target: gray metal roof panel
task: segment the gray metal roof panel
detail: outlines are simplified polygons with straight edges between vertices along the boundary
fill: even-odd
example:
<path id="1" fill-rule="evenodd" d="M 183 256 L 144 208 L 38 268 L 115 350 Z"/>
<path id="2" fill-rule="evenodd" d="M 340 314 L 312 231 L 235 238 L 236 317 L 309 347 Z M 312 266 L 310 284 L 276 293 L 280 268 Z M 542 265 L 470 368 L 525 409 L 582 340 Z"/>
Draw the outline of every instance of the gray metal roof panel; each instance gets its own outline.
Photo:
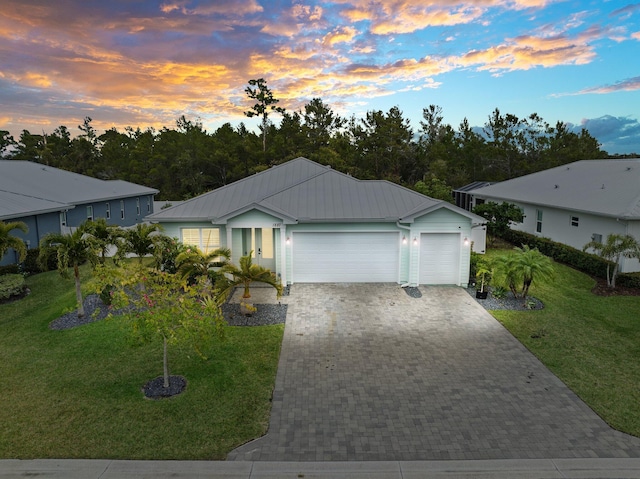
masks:
<path id="1" fill-rule="evenodd" d="M 502 182 L 483 188 L 478 189 L 473 192 L 476 196 L 496 198 L 514 202 L 521 202 L 554 207 L 615 217 L 640 219 L 640 159 L 612 160 L 583 160 Z"/>
<path id="2" fill-rule="evenodd" d="M 79 204 L 142 195 L 157 194 L 157 190 L 121 180 L 106 181 L 28 161 L 6 160 L 0 160 L 0 189 L 23 195 L 66 204 Z"/>
<path id="3" fill-rule="evenodd" d="M 25 217 L 33 215 L 72 209 L 73 205 L 48 200 L 24 195 L 8 191 L 0 190 L 0 220 Z"/>

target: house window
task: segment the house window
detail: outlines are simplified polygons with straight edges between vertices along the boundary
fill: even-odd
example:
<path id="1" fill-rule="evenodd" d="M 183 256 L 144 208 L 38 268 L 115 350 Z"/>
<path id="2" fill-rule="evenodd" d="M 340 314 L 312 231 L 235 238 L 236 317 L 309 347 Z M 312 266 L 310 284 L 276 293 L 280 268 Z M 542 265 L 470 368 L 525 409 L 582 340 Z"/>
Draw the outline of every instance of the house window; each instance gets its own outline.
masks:
<path id="1" fill-rule="evenodd" d="M 575 216 L 571 216 L 571 226 L 578 227 L 579 225 L 579 217 Z"/>
<path id="2" fill-rule="evenodd" d="M 542 223 L 543 211 L 541 210 L 536 210 L 536 231 L 537 233 L 541 233 L 542 231 Z"/>
<path id="3" fill-rule="evenodd" d="M 121 219 L 125 219 L 125 204 L 124 200 L 121 200 L 120 203 L 120 213 Z"/>
<path id="4" fill-rule="evenodd" d="M 111 217 L 111 213 L 110 204 L 108 201 L 106 204 L 106 219 L 110 219 Z"/>
<path id="5" fill-rule="evenodd" d="M 592 236 L 592 241 L 599 243 L 602 243 L 602 235 L 600 234 L 595 234 L 595 232 Z"/>
<path id="6" fill-rule="evenodd" d="M 220 247 L 220 236 L 218 228 L 186 228 L 182 230 L 182 243 L 186 245 L 194 246 L 198 248 L 206 254 Z"/>
<path id="7" fill-rule="evenodd" d="M 139 197 L 137 198 L 136 199 L 136 215 L 139 216 L 141 212 L 140 205 L 140 201 Z"/>
<path id="8" fill-rule="evenodd" d="M 149 197 L 147 197 L 147 213 L 151 213 L 151 198 Z"/>
<path id="9" fill-rule="evenodd" d="M 87 216 L 87 220 L 92 221 L 93 219 L 93 205 L 92 207 L 91 205 L 86 207 Z"/>
<path id="10" fill-rule="evenodd" d="M 66 226 L 67 224 L 67 212 L 65 211 L 61 211 L 59 217 L 60 215 L 60 225 L 62 226 Z"/>

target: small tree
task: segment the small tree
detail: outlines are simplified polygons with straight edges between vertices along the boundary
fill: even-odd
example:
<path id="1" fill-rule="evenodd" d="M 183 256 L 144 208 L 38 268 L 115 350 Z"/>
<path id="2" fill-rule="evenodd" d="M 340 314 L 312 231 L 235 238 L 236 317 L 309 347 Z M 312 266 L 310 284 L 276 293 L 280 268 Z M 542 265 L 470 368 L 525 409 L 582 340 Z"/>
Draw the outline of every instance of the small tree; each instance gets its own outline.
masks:
<path id="1" fill-rule="evenodd" d="M 118 257 L 122 258 L 128 253 L 136 255 L 139 263 L 142 263 L 143 258 L 148 255 L 153 255 L 155 244 L 162 228 L 159 224 L 138 223 L 135 227 L 124 231 L 118 245 Z"/>
<path id="2" fill-rule="evenodd" d="M 280 113 L 284 113 L 285 109 L 275 105 L 280 101 L 273 96 L 273 92 L 267 87 L 267 83 L 264 78 L 254 79 L 248 81 L 249 85 L 244 91 L 250 99 L 258 101 L 253 105 L 251 110 L 245 112 L 246 117 L 252 117 L 257 116 L 261 117 L 261 125 L 263 141 L 263 152 L 266 151 L 266 137 L 269 124 L 268 118 L 271 110 Z"/>
<path id="3" fill-rule="evenodd" d="M 494 272 L 496 281 L 509 287 L 514 296 L 526 300 L 531 286 L 536 280 L 540 281 L 552 278 L 554 274 L 553 263 L 551 259 L 544 255 L 536 248 L 532 249 L 527 245 L 523 245 L 522 248 L 515 247 L 513 253 L 501 256 L 495 259 L 493 263 L 494 267 Z"/>
<path id="4" fill-rule="evenodd" d="M 42 268 L 46 270 L 48 266 L 50 256 L 55 254 L 57 259 L 57 267 L 62 277 L 67 278 L 69 268 L 72 268 L 75 284 L 76 298 L 78 306 L 77 313 L 78 317 L 84 317 L 85 313 L 81 288 L 80 273 L 79 266 L 89 260 L 94 264 L 98 262 L 98 257 L 95 252 L 93 243 L 88 239 L 90 235 L 86 232 L 87 224 L 86 222 L 70 234 L 54 233 L 50 233 L 46 235 L 41 239 L 40 246 L 39 262 Z"/>
<path id="5" fill-rule="evenodd" d="M 623 257 L 640 259 L 640 243 L 631 235 L 609 234 L 605 243 L 592 240 L 583 247 L 583 251 L 590 249 L 594 250 L 597 255 L 608 261 L 606 274 L 608 287 L 615 288 L 618 272 L 620 259 Z M 613 268 L 610 267 L 613 263 Z"/>
<path id="6" fill-rule="evenodd" d="M 473 212 L 487 220 L 487 228 L 488 232 L 492 238 L 500 237 L 508 231 L 511 223 L 521 223 L 524 218 L 522 210 L 516 205 L 505 202 L 499 204 L 492 202 L 488 202 L 482 204 L 476 205 Z"/>
<path id="7" fill-rule="evenodd" d="M 225 288 L 221 293 L 226 297 L 237 286 L 242 285 L 244 289 L 243 298 L 247 299 L 251 297 L 250 290 L 250 284 L 254 282 L 260 282 L 269 285 L 276 289 L 277 297 L 281 297 L 283 290 L 282 284 L 269 269 L 252 263 L 252 258 L 253 250 L 248 255 L 241 257 L 239 261 L 239 267 L 233 264 L 229 264 L 221 268 L 221 273 L 231 275 L 233 279 L 229 281 Z"/>
<path id="8" fill-rule="evenodd" d="M 6 223 L 0 220 L 0 261 L 4 256 L 4 255 L 9 249 L 13 249 L 18 253 L 20 261 L 23 261 L 27 253 L 26 245 L 22 239 L 11 234 L 10 233 L 15 230 L 19 230 L 24 233 L 28 233 L 28 227 L 24 222 L 20 221 Z"/>
<path id="9" fill-rule="evenodd" d="M 84 228 L 85 232 L 89 235 L 87 239 L 97 251 L 99 255 L 99 261 L 104 264 L 107 255 L 111 246 L 117 245 L 119 240 L 124 234 L 123 230 L 119 227 L 115 225 L 109 225 L 105 218 L 98 218 L 90 222 L 87 222 Z"/>
<path id="10" fill-rule="evenodd" d="M 202 277 L 209 279 L 212 285 L 216 284 L 217 280 L 223 277 L 220 271 L 216 271 L 215 268 L 219 269 L 229 264 L 231 253 L 230 249 L 226 248 L 218 248 L 206 254 L 205 254 L 197 248 L 190 247 L 185 251 L 180 253 L 176 259 L 177 269 L 178 274 L 190 282 Z"/>
<path id="11" fill-rule="evenodd" d="M 108 285 L 112 287 L 112 310 L 125 311 L 124 316 L 130 323 L 133 332 L 142 341 L 157 339 L 162 340 L 163 348 L 163 388 L 170 388 L 170 379 L 168 357 L 168 349 L 170 345 L 185 344 L 190 345 L 200 357 L 206 359 L 206 350 L 212 339 L 223 337 L 225 321 L 218 304 L 210 296 L 202 294 L 203 289 L 200 283 L 190 286 L 180 276 L 145 267 L 137 262 L 118 268 L 97 267 L 96 282 L 98 292 Z"/>

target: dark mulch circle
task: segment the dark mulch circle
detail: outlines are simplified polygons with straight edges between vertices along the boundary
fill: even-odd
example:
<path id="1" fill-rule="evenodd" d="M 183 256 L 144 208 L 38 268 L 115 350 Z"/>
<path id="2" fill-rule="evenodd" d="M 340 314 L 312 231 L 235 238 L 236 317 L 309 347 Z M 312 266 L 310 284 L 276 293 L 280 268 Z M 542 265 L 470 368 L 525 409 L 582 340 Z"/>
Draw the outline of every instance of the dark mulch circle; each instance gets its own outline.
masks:
<path id="1" fill-rule="evenodd" d="M 227 303 L 222 306 L 223 315 L 228 325 L 233 326 L 260 326 L 267 325 L 282 324 L 286 322 L 286 317 L 288 308 L 288 304 L 257 304 L 253 305 L 258 309 L 254 313 L 249 316 L 243 315 L 240 311 L 240 305 L 236 303 Z"/>
<path id="2" fill-rule="evenodd" d="M 143 386 L 142 391 L 147 398 L 156 400 L 159 399 L 168 398 L 180 394 L 186 389 L 187 383 L 186 379 L 182 376 L 176 376 L 169 376 L 169 387 L 165 388 L 164 385 L 164 377 L 162 376 L 152 379 Z"/>

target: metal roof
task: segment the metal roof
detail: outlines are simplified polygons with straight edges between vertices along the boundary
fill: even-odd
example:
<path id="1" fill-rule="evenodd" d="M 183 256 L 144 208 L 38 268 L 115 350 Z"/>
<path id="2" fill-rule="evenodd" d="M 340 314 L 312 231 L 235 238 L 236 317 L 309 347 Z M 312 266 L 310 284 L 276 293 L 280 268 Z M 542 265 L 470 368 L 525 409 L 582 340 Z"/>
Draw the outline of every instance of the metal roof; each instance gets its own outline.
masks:
<path id="1" fill-rule="evenodd" d="M 210 221 L 214 223 L 224 223 L 228 219 L 249 209 L 254 208 L 301 222 L 329 222 L 398 221 L 406 215 L 421 209 L 427 210 L 446 204 L 390 182 L 375 180 L 359 180 L 304 158 L 297 158 L 182 203 L 150 215 L 146 219 L 152 221 Z M 486 220 L 456 208 L 459 213 L 482 222 Z"/>
<path id="2" fill-rule="evenodd" d="M 626 159 L 622 160 L 609 159 L 605 160 L 583 160 L 531 174 L 474 190 L 473 196 L 483 198 L 493 198 L 511 202 L 519 202 L 627 219 L 640 219 L 640 159 Z"/>
<path id="3" fill-rule="evenodd" d="M 158 190 L 120 180 L 106 181 L 28 161 L 8 160 L 0 160 L 0 219 L 12 218 L 72 208 L 78 204 L 112 200 L 141 195 L 155 195 Z"/>

